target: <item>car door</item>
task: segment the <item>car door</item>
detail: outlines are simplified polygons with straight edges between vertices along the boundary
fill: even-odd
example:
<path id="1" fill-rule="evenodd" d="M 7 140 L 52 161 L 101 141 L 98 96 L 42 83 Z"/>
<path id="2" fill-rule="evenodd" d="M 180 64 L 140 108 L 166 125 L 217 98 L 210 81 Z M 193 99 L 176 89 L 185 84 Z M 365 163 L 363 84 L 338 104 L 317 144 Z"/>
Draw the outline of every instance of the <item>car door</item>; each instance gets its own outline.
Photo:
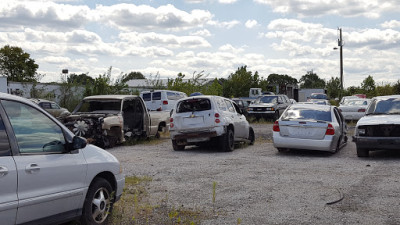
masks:
<path id="1" fill-rule="evenodd" d="M 249 124 L 244 114 L 242 109 L 240 109 L 238 105 L 233 102 L 234 103 L 232 103 L 235 108 L 236 116 L 237 117 L 239 122 L 240 136 L 242 138 L 248 138 L 249 130 Z"/>
<path id="2" fill-rule="evenodd" d="M 41 219 L 56 215 L 58 218 L 76 216 L 81 211 L 82 205 L 79 205 L 86 191 L 85 179 L 87 167 L 84 157 L 80 149 L 66 153 L 65 149 L 66 143 L 63 128 L 37 108 L 27 104 L 15 101 L 7 100 L 1 100 L 1 103 L 8 117 L 8 120 L 12 128 L 13 135 L 9 135 L 11 140 L 18 144 L 13 148 L 15 162 L 18 173 L 18 187 L 17 189 L 19 201 L 16 223 L 25 223 L 29 221 L 33 221 L 38 224 Z"/>
<path id="3" fill-rule="evenodd" d="M 336 128 L 334 129 L 339 131 L 338 140 L 340 143 L 343 142 L 344 142 L 344 137 L 346 134 L 345 122 L 343 117 L 337 108 L 336 107 L 332 110 L 334 110 L 335 118 L 338 124 L 338 128 Z"/>
<path id="4" fill-rule="evenodd" d="M 244 133 L 245 126 L 244 128 L 243 120 L 241 117 L 242 115 L 237 112 L 233 103 L 228 100 L 225 100 L 225 102 L 227 106 L 228 112 L 227 112 L 228 114 L 232 119 L 234 126 L 234 136 L 237 138 L 244 138 Z"/>
<path id="5" fill-rule="evenodd" d="M 0 116 L 0 213 L 1 223 L 6 225 L 11 224 L 15 224 L 16 217 L 18 204 L 17 189 L 17 172 L 15 163 L 11 154 L 11 150 L 8 137 L 5 128 L 2 118 Z"/>

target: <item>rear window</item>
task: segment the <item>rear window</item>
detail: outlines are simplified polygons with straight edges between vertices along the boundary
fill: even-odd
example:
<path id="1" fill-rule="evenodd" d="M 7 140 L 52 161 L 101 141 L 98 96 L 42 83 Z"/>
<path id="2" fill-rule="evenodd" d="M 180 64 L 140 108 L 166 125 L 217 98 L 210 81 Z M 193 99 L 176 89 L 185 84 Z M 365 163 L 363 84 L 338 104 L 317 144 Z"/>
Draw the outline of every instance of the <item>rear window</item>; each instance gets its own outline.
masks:
<path id="1" fill-rule="evenodd" d="M 173 92 L 167 92 L 167 99 L 170 100 L 176 100 L 180 99 L 179 95 Z"/>
<path id="2" fill-rule="evenodd" d="M 331 122 L 332 120 L 330 111 L 313 109 L 297 108 L 291 108 L 285 112 L 281 119 L 284 120 L 311 120 L 324 121 Z"/>
<path id="3" fill-rule="evenodd" d="M 161 92 L 154 92 L 152 95 L 152 100 L 161 100 Z"/>
<path id="4" fill-rule="evenodd" d="M 151 101 L 151 93 L 144 93 L 142 96 L 143 100 L 146 101 Z"/>
<path id="5" fill-rule="evenodd" d="M 201 99 L 189 99 L 179 102 L 177 106 L 177 113 L 193 112 L 198 111 L 203 111 L 210 110 L 211 108 L 211 103 L 209 99 L 205 99 L 199 98 Z"/>

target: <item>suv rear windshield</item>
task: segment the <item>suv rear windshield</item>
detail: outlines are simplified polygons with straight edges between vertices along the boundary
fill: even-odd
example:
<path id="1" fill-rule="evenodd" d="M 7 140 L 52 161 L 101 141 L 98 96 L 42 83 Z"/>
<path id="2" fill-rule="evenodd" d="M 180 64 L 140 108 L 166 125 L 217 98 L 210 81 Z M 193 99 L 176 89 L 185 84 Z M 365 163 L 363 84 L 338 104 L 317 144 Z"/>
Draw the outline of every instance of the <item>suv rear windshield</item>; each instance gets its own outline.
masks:
<path id="1" fill-rule="evenodd" d="M 287 110 L 282 117 L 281 120 L 311 120 L 324 121 L 331 122 L 332 120 L 331 116 L 331 112 L 326 110 L 309 109 L 299 108 L 292 108 L 288 110 Z"/>
<path id="2" fill-rule="evenodd" d="M 210 110 L 211 108 L 211 103 L 209 99 L 199 98 L 195 98 L 197 99 L 190 99 L 184 100 L 178 103 L 177 108 L 177 113 L 191 112 L 198 111 L 203 111 Z"/>

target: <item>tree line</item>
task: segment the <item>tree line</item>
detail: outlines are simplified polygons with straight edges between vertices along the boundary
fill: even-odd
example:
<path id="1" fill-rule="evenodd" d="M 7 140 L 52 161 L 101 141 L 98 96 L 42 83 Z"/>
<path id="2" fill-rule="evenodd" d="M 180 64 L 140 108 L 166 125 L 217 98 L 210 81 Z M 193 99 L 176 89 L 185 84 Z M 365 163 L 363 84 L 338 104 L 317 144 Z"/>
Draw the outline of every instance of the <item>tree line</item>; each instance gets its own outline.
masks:
<path id="1" fill-rule="evenodd" d="M 301 88 L 317 88 L 326 89 L 328 96 L 332 99 L 342 96 L 357 94 L 365 94 L 369 97 L 384 95 L 400 94 L 400 80 L 393 84 L 376 84 L 372 76 L 370 75 L 362 81 L 361 86 L 351 86 L 347 88 L 340 94 L 340 81 L 338 77 L 332 77 L 327 81 L 321 78 L 313 71 L 308 71 L 298 80 L 286 74 L 269 74 L 266 79 L 257 72 L 248 71 L 247 66 L 242 66 L 232 73 L 226 78 L 207 79 L 208 75 L 203 71 L 194 73 L 188 76 L 182 73 L 178 73 L 176 77 L 168 80 L 166 85 L 161 82 L 159 74 L 151 75 L 147 79 L 141 72 L 132 72 L 124 74 L 120 74 L 119 78 L 113 79 L 111 76 L 112 66 L 103 74 L 101 74 L 94 78 L 87 73 L 79 74 L 71 74 L 67 77 L 62 79 L 60 83 L 63 95 L 61 98 L 61 105 L 70 109 L 75 106 L 77 101 L 83 97 L 92 95 L 109 94 L 140 94 L 136 92 L 132 93 L 127 84 L 128 81 L 134 79 L 145 79 L 149 86 L 159 89 L 166 89 L 180 91 L 184 92 L 189 95 L 194 92 L 200 92 L 204 94 L 224 96 L 229 98 L 234 97 L 243 97 L 248 95 L 250 88 L 260 88 L 264 91 L 280 92 L 284 94 L 288 85 L 298 86 Z M 22 82 L 30 82 L 35 83 L 39 82 L 43 75 L 37 73 L 38 66 L 33 58 L 21 48 L 7 45 L 0 49 L 0 74 L 6 75 L 9 81 Z M 41 98 L 45 98 L 44 93 L 34 88 L 31 92 L 31 97 Z M 77 88 L 83 88 L 83 96 L 77 96 L 76 93 Z"/>

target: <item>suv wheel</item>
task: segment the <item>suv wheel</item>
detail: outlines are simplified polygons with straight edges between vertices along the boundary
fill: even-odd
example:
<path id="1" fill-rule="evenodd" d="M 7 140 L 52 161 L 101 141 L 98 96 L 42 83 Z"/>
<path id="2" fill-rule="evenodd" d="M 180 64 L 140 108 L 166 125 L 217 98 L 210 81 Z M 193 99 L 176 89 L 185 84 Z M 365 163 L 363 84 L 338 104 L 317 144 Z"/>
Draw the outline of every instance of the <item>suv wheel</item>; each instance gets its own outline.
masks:
<path id="1" fill-rule="evenodd" d="M 226 152 L 233 151 L 234 149 L 234 133 L 232 129 L 228 129 L 226 133 L 225 134 L 221 136 L 221 140 L 220 143 L 222 150 Z"/>
<path id="2" fill-rule="evenodd" d="M 178 145 L 176 141 L 177 140 L 172 140 L 172 144 L 174 151 L 181 151 L 185 149 L 185 145 Z"/>
<path id="3" fill-rule="evenodd" d="M 112 192 L 112 188 L 109 182 L 102 178 L 96 178 L 90 186 L 84 203 L 82 216 L 81 220 L 82 224 L 96 224 L 100 225 L 103 224 L 107 224 L 107 220 L 112 210 L 112 206 L 113 202 L 111 194 Z"/>
<path id="4" fill-rule="evenodd" d="M 248 136 L 249 143 L 250 145 L 254 145 L 255 140 L 255 136 L 254 131 L 252 127 L 249 127 L 249 138 Z"/>
<path id="5" fill-rule="evenodd" d="M 369 150 L 367 149 L 357 147 L 357 156 L 360 157 L 369 157 Z"/>

